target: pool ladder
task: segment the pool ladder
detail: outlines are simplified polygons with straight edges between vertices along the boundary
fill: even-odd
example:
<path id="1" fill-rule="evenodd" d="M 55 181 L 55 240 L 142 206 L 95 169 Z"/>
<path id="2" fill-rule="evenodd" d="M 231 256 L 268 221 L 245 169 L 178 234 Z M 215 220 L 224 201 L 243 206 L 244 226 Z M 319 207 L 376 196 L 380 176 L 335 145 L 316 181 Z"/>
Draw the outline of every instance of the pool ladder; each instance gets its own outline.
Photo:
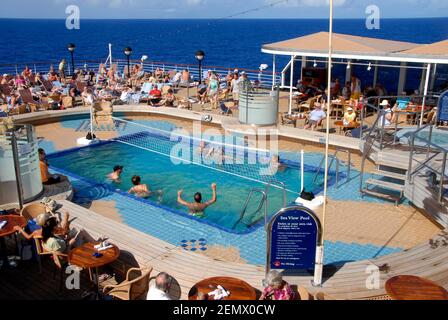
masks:
<path id="1" fill-rule="evenodd" d="M 347 169 L 347 181 L 351 180 L 350 179 L 351 165 L 351 152 L 348 150 L 344 150 L 337 148 L 334 154 L 329 156 L 330 161 L 328 166 L 329 170 L 330 170 L 334 162 L 336 162 L 335 181 L 336 188 L 340 187 L 339 186 L 339 170 L 341 165 L 346 165 Z M 324 168 L 325 160 L 325 156 L 323 156 L 318 168 L 315 174 L 313 179 L 313 183 L 316 183 L 318 177 L 320 173 Z M 338 156 L 338 152 L 342 152 L 347 154 L 347 161 L 341 160 Z"/>
<path id="2" fill-rule="evenodd" d="M 283 182 L 271 180 L 266 186 L 265 191 L 258 188 L 252 188 L 249 193 L 244 206 L 242 210 L 239 218 L 235 224 L 234 223 L 233 229 L 235 229 L 238 224 L 243 223 L 250 227 L 254 225 L 259 222 L 262 218 L 257 219 L 248 224 L 244 223 L 243 220 L 246 215 L 248 206 L 252 197 L 255 193 L 259 193 L 262 197 L 260 202 L 257 208 L 252 215 L 253 216 L 260 212 L 264 205 L 264 224 L 266 229 L 268 221 L 268 201 L 267 196 L 269 191 L 271 187 L 274 183 L 280 185 L 283 191 L 283 207 L 286 207 L 286 186 Z"/>

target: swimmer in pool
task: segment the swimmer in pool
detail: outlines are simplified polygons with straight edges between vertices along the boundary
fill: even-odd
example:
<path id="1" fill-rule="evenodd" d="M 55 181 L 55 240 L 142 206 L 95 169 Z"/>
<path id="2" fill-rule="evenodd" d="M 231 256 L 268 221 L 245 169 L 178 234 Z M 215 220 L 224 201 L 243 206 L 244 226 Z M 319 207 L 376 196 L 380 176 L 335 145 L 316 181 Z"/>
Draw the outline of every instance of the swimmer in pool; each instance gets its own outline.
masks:
<path id="1" fill-rule="evenodd" d="M 123 171 L 123 166 L 120 166 L 118 165 L 113 168 L 113 172 L 108 175 L 108 179 L 112 180 L 113 182 L 117 182 L 117 183 L 121 182 L 120 177 Z"/>
<path id="2" fill-rule="evenodd" d="M 150 191 L 148 186 L 145 184 L 141 184 L 141 177 L 139 176 L 133 176 L 132 179 L 132 183 L 134 186 L 127 193 L 134 194 L 139 197 L 146 198 L 150 196 L 155 193 L 159 194 L 160 197 L 162 193 L 162 189 L 154 192 Z"/>
<path id="3" fill-rule="evenodd" d="M 196 216 L 201 216 L 204 214 L 204 210 L 211 205 L 215 203 L 216 203 L 217 199 L 216 189 L 217 185 L 214 182 L 211 186 L 213 193 L 212 199 L 208 201 L 203 203 L 202 201 L 202 197 L 201 193 L 197 192 L 194 197 L 194 202 L 192 203 L 187 202 L 182 199 L 182 196 L 183 190 L 179 190 L 178 193 L 178 203 L 188 208 L 191 215 Z"/>

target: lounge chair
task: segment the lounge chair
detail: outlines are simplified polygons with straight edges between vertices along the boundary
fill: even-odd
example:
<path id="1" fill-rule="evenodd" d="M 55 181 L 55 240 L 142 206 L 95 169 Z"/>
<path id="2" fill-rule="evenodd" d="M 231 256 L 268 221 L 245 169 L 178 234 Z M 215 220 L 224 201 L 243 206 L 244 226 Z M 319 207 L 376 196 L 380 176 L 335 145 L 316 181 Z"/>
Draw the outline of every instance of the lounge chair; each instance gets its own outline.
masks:
<path id="1" fill-rule="evenodd" d="M 278 113 L 281 125 L 293 125 L 295 129 L 297 126 L 297 119 L 287 119 L 283 113 L 281 112 Z"/>
<path id="2" fill-rule="evenodd" d="M 121 283 L 117 285 L 107 285 L 103 288 L 103 292 L 115 298 L 122 300 L 145 300 L 147 293 L 149 289 L 149 280 L 153 267 L 147 268 L 133 268 L 129 269 L 126 276 L 126 280 Z"/>
<path id="3" fill-rule="evenodd" d="M 36 101 L 34 100 L 32 95 L 30 89 L 26 89 L 22 90 L 18 90 L 21 97 L 24 104 L 28 105 L 31 111 L 36 111 L 47 110 L 49 107 L 48 103 L 43 101 Z"/>
<path id="4" fill-rule="evenodd" d="M 141 96 L 140 97 L 140 101 L 138 102 L 148 102 L 148 97 L 151 90 L 152 90 L 153 84 L 148 82 L 145 82 L 142 86 L 140 92 Z"/>
<path id="5" fill-rule="evenodd" d="M 231 107 L 227 107 L 225 103 L 220 103 L 220 109 L 222 114 L 225 115 L 232 115 L 234 110 L 238 110 L 238 106 Z"/>
<path id="6" fill-rule="evenodd" d="M 62 104 L 64 108 L 73 108 L 74 106 L 74 101 L 73 101 L 74 99 L 70 96 L 64 96 L 66 97 L 62 98 Z"/>

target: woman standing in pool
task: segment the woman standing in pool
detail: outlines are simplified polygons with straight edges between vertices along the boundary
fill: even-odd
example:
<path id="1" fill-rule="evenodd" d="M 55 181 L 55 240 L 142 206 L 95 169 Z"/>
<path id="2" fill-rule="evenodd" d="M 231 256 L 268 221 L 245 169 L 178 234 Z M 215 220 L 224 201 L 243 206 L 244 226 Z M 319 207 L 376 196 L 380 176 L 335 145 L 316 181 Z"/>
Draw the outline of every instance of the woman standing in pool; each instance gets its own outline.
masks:
<path id="1" fill-rule="evenodd" d="M 132 177 L 132 181 L 133 187 L 127 193 L 134 194 L 139 197 L 145 198 L 149 197 L 154 193 L 152 192 L 151 192 L 146 184 L 141 184 L 141 177 L 139 176 L 134 176 Z M 162 191 L 163 190 L 159 190 L 155 192 L 158 193 L 161 197 Z"/>

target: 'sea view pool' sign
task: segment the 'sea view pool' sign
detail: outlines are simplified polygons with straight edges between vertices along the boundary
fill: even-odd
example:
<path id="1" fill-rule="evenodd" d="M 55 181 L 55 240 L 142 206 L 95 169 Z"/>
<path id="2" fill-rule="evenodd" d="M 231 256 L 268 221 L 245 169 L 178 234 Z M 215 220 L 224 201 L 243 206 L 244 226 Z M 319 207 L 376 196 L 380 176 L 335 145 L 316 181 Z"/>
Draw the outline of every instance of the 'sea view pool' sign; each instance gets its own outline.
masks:
<path id="1" fill-rule="evenodd" d="M 314 212 L 304 207 L 297 206 L 281 209 L 271 220 L 268 227 L 267 262 L 268 269 L 292 269 L 296 270 L 303 269 L 314 269 L 316 256 L 316 250 L 321 232 L 321 224 Z"/>
<path id="2" fill-rule="evenodd" d="M 448 121 L 448 91 L 444 91 L 446 92 L 443 92 L 439 99 L 438 108 L 438 121 Z"/>

